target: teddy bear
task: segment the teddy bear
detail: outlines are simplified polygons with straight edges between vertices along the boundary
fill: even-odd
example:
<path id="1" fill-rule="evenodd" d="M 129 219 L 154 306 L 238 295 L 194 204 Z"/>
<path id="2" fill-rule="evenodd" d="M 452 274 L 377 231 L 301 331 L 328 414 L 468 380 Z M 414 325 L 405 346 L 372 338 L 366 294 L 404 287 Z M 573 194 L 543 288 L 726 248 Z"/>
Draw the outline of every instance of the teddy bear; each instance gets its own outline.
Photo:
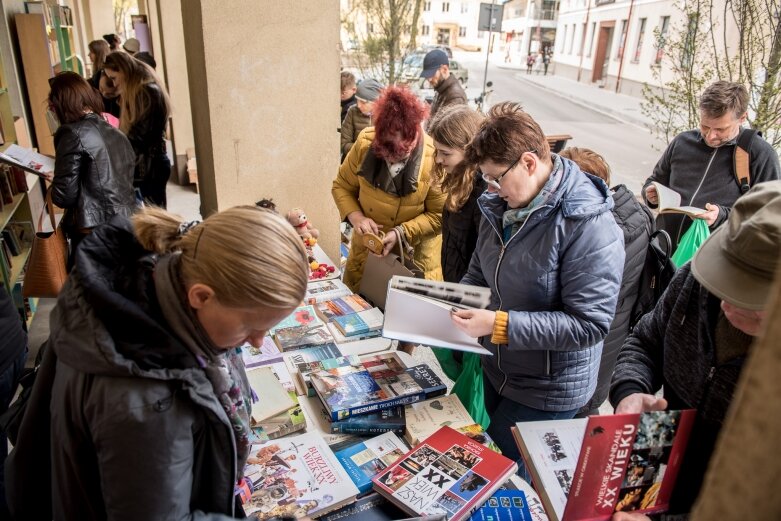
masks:
<path id="1" fill-rule="evenodd" d="M 292 208 L 287 214 L 287 219 L 296 229 L 298 233 L 305 241 L 316 240 L 319 236 L 319 231 L 310 223 L 309 223 L 306 215 L 302 208 Z"/>

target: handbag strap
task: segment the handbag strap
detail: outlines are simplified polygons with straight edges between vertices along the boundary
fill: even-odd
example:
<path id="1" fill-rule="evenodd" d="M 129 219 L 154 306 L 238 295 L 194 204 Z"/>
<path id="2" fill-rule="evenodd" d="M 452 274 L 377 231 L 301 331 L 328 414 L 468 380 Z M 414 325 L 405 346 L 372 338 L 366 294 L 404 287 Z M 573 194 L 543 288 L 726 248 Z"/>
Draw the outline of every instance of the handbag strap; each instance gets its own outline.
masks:
<path id="1" fill-rule="evenodd" d="M 423 277 L 424 271 L 414 259 L 414 247 L 409 242 L 403 228 L 401 225 L 394 227 L 398 238 L 399 254 L 400 259 L 403 265 L 406 266 L 414 272 L 413 267 L 421 273 L 415 276 Z M 406 261 L 405 258 L 405 253 L 406 255 Z"/>
<path id="2" fill-rule="evenodd" d="M 53 186 L 50 186 L 46 193 L 44 209 L 41 213 L 39 217 L 38 226 L 38 232 L 42 231 L 42 226 L 44 215 L 47 211 L 48 212 L 50 220 L 52 227 L 52 231 L 56 231 L 56 222 L 54 210 L 54 206 L 52 200 L 52 192 Z"/>

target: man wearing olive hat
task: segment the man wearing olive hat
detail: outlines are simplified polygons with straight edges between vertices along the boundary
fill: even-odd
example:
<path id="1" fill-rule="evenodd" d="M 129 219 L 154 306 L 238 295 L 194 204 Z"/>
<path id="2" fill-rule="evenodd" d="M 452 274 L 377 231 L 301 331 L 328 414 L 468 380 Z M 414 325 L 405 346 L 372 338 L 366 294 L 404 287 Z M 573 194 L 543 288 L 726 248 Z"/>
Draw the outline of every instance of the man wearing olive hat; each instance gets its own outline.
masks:
<path id="1" fill-rule="evenodd" d="M 373 125 L 372 120 L 372 114 L 375 102 L 385 87 L 375 79 L 367 79 L 358 84 L 355 96 L 357 101 L 356 104 L 350 107 L 347 112 L 341 127 L 341 147 L 342 157 L 346 156 L 356 139 L 359 133 L 365 128 Z"/>
<path id="2" fill-rule="evenodd" d="M 467 105 L 467 100 L 466 93 L 456 77 L 450 74 L 449 65 L 450 64 L 448 56 L 445 52 L 439 49 L 435 49 L 428 52 L 425 56 L 423 62 L 423 69 L 419 77 L 426 79 L 436 91 L 436 95 L 431 108 L 429 120 L 432 120 L 437 112 L 444 107 L 455 104 L 460 104 Z"/>
<path id="3" fill-rule="evenodd" d="M 723 423 L 745 360 L 767 314 L 767 300 L 781 253 L 781 181 L 769 181 L 757 185 L 736 201 L 726 223 L 717 229 L 700 248 L 691 262 L 681 267 L 653 311 L 642 318 L 624 344 L 618 358 L 611 386 L 610 401 L 616 408 L 616 414 L 693 408 L 697 410 L 697 416 L 671 500 L 670 514 L 689 512 L 698 494 L 718 435 Z M 648 519 L 641 514 L 615 514 L 622 520 Z M 664 398 L 654 396 L 663 387 Z"/>

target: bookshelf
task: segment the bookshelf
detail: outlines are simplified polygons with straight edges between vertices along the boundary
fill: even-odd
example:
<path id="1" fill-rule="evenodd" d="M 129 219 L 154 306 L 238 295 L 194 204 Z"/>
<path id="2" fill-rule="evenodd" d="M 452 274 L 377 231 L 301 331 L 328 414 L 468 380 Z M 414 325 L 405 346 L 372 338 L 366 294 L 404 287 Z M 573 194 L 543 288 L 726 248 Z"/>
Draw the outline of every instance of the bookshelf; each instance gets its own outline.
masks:
<path id="1" fill-rule="evenodd" d="M 8 85 L 6 79 L 4 67 L 0 58 L 0 149 L 6 143 L 13 143 L 16 139 L 14 121 L 9 96 Z"/>

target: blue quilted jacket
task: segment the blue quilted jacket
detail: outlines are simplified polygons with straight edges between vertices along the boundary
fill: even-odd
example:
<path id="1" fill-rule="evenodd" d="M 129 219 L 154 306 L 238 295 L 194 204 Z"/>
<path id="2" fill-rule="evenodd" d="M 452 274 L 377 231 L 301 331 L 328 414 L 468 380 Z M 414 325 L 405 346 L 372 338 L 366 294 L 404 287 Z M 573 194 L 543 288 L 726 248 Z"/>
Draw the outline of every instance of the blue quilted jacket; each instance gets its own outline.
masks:
<path id="1" fill-rule="evenodd" d="M 587 402 L 595 390 L 603 342 L 613 319 L 623 271 L 624 255 L 623 237 L 611 213 L 613 202 L 610 192 L 602 180 L 580 171 L 575 163 L 562 158 L 564 172 L 560 184 L 548 202 L 533 211 L 518 231 L 503 246 L 502 239 L 502 217 L 507 204 L 494 193 L 484 193 L 478 201 L 483 215 L 477 247 L 462 283 L 489 287 L 493 291 L 489 309 L 509 311 L 508 345 L 492 345 L 489 336 L 481 338 L 481 343 L 495 355 L 482 357 L 485 377 L 502 396 L 530 407 L 547 411 L 566 411 L 579 408 Z"/>

